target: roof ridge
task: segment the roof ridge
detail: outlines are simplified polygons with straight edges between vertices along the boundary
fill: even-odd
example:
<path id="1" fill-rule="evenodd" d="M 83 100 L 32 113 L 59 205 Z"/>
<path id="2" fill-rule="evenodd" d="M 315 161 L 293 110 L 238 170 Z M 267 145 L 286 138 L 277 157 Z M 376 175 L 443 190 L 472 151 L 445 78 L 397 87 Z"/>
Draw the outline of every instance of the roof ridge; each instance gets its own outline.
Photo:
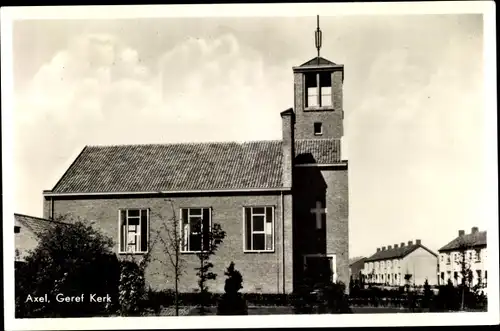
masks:
<path id="1" fill-rule="evenodd" d="M 53 223 L 57 223 L 62 224 L 71 225 L 71 223 L 69 223 L 58 221 L 48 219 L 34 216 L 26 215 L 27 214 L 14 213 L 15 216 L 18 216 L 30 218 L 44 221 Z"/>
<path id="2" fill-rule="evenodd" d="M 245 144 L 267 142 L 281 142 L 281 139 L 267 139 L 263 140 L 254 140 L 238 141 L 234 140 L 230 141 L 213 141 L 193 142 L 195 141 L 189 142 L 182 142 L 160 143 L 154 143 L 132 144 L 120 144 L 98 145 L 86 145 L 86 147 L 93 148 L 98 148 L 121 147 L 138 147 L 161 146 L 168 146 L 191 145 L 198 145 L 221 144 L 237 144 L 241 145 Z"/>

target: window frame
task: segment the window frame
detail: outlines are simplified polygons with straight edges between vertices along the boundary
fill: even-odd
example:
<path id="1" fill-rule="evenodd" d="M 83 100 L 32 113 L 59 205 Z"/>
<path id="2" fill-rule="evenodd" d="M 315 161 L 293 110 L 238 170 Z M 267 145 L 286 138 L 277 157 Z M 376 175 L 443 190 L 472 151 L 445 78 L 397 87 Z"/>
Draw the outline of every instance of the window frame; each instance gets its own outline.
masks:
<path id="1" fill-rule="evenodd" d="M 276 207 L 273 205 L 247 205 L 242 207 L 242 216 L 243 222 L 242 226 L 243 230 L 242 232 L 243 236 L 243 253 L 275 253 L 276 220 Z M 260 250 L 246 249 L 247 245 L 246 239 L 247 235 L 246 231 L 246 211 L 247 207 L 251 209 L 251 233 L 250 237 L 252 241 L 249 247 L 253 247 L 253 233 L 266 235 L 266 225 L 267 221 L 266 217 L 266 212 L 265 208 L 271 208 L 272 212 L 272 221 L 271 219 L 272 227 L 271 225 L 272 233 L 272 250 Z M 254 214 L 252 210 L 256 208 L 264 208 L 264 231 L 253 231 L 253 218 Z M 262 214 L 255 214 L 259 216 L 262 216 Z M 266 245 L 266 240 L 264 240 L 264 244 Z"/>
<path id="2" fill-rule="evenodd" d="M 333 76 L 333 72 L 327 71 L 318 71 L 314 72 L 308 72 L 304 73 L 303 77 L 304 95 L 303 101 L 305 110 L 333 110 L 334 108 Z M 323 97 L 321 82 L 321 74 L 325 74 L 329 75 L 330 81 L 330 86 L 324 86 L 330 88 L 330 104 L 326 106 L 322 105 L 322 95 Z M 316 87 L 315 85 L 316 92 L 315 96 L 317 97 L 316 105 L 312 106 L 309 105 L 309 95 L 307 81 L 307 75 L 314 75 L 316 79 Z M 328 96 L 328 94 L 325 95 Z"/>
<path id="3" fill-rule="evenodd" d="M 189 228 L 189 232 L 188 237 L 191 233 L 190 210 L 195 209 L 201 209 L 201 220 L 202 218 L 201 226 L 201 230 L 203 234 L 203 210 L 208 208 L 209 214 L 209 231 L 211 231 L 213 226 L 212 219 L 212 215 L 213 207 L 181 207 L 179 210 L 179 226 L 180 230 L 181 240 L 179 244 L 180 248 L 179 252 L 182 254 L 195 254 L 202 253 L 202 250 L 196 251 L 189 250 L 189 240 L 187 246 L 188 250 L 184 250 L 184 241 L 185 241 L 183 225 L 184 225 L 184 221 L 182 218 L 183 212 L 182 214 L 183 209 L 188 211 Z M 201 247 L 203 250 L 203 237 L 201 234 L 200 238 L 201 242 Z M 194 218 L 195 216 L 191 216 Z"/>
<path id="4" fill-rule="evenodd" d="M 132 208 L 119 208 L 118 211 L 118 255 L 143 255 L 149 253 L 150 233 L 150 208 L 138 207 Z M 126 250 L 122 252 L 122 224 L 121 215 L 122 211 L 126 211 L 126 230 L 127 234 L 126 238 L 128 238 L 128 222 L 129 216 L 128 214 L 130 210 L 139 210 L 139 226 L 138 224 L 139 231 L 139 242 L 141 241 L 143 236 L 142 229 L 142 211 L 146 210 L 146 218 L 147 216 L 146 225 L 146 232 L 147 236 L 146 243 L 146 251 L 137 251 L 131 252 Z M 127 244 L 123 247 L 127 249 Z"/>

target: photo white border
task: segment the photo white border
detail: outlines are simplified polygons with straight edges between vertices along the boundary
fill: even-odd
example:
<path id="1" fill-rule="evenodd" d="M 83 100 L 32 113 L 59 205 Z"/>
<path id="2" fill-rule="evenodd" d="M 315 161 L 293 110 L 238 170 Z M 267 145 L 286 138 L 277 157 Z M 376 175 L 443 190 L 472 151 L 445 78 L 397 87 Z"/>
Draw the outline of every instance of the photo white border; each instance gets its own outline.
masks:
<path id="1" fill-rule="evenodd" d="M 499 296 L 489 296 L 488 313 L 461 313 L 387 314 L 327 315 L 288 315 L 284 318 L 276 315 L 261 316 L 225 317 L 216 316 L 112 318 L 24 319 L 14 319 L 14 264 L 6 262 L 14 260 L 14 239 L 12 235 L 13 215 L 13 175 L 14 169 L 12 157 L 13 153 L 12 111 L 13 105 L 12 24 L 14 20 L 29 19 L 103 19 L 173 17 L 243 17 L 314 16 L 318 14 L 325 16 L 367 15 L 450 14 L 484 14 L 484 86 L 485 108 L 484 143 L 485 171 L 484 184 L 490 191 L 484 202 L 484 217 L 491 217 L 491 222 L 487 228 L 489 253 L 488 268 L 490 272 L 489 293 L 499 293 L 498 282 L 499 277 L 498 258 L 498 198 L 496 73 L 496 30 L 495 3 L 491 1 L 477 1 L 449 2 L 440 2 L 296 4 L 209 5 L 125 6 L 18 7 L 1 7 L 1 18 L 2 110 L 3 196 L 4 259 L 4 303 L 5 329 L 10 330 L 55 330 L 103 329 L 210 328 L 311 327 L 342 326 L 410 326 L 433 325 L 472 325 L 499 324 Z"/>

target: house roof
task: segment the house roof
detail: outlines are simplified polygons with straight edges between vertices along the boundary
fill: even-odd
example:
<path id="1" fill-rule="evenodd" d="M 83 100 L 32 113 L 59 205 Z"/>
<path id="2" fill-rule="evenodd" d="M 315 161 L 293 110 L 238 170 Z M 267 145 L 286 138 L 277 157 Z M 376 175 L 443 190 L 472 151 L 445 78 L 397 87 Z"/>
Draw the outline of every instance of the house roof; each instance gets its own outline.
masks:
<path id="1" fill-rule="evenodd" d="M 436 254 L 426 247 L 421 244 L 414 244 L 410 245 L 406 245 L 402 247 L 388 249 L 377 252 L 371 256 L 366 259 L 365 262 L 384 260 L 391 259 L 402 258 L 414 251 L 418 248 L 422 248 L 426 250 L 433 255 L 436 256 L 438 255 Z"/>
<path id="2" fill-rule="evenodd" d="M 84 193 L 155 192 L 228 189 L 261 189 L 282 188 L 282 140 L 274 141 L 193 143 L 136 145 L 86 146 L 53 189 L 51 193 Z M 334 164 L 340 162 L 340 140 L 336 139 L 295 140 L 296 163 Z"/>
<path id="3" fill-rule="evenodd" d="M 314 58 L 306 62 L 299 66 L 300 67 L 304 67 L 322 65 L 322 66 L 327 65 L 335 65 L 337 64 L 333 62 L 326 59 L 322 57 L 314 57 Z"/>
<path id="4" fill-rule="evenodd" d="M 15 213 L 14 216 L 16 222 L 18 222 L 38 237 L 45 231 L 56 226 L 58 224 L 69 224 L 66 223 L 54 221 L 47 219 L 36 217 L 20 214 Z"/>
<path id="5" fill-rule="evenodd" d="M 353 258 L 349 260 L 349 266 L 353 266 L 355 264 L 361 263 L 363 262 L 368 258 L 364 257 L 356 257 L 358 258 Z"/>
<path id="6" fill-rule="evenodd" d="M 486 246 L 487 231 L 479 231 L 475 233 L 466 234 L 462 236 L 457 237 L 444 246 L 438 250 L 440 252 L 457 250 L 464 246 L 468 248 L 473 248 L 477 247 Z"/>

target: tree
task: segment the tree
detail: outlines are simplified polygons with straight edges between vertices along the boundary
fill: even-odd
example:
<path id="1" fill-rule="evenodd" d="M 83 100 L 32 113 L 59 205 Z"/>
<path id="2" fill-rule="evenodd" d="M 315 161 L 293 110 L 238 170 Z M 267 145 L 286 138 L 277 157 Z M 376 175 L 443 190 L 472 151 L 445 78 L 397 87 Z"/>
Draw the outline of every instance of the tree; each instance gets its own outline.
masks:
<path id="1" fill-rule="evenodd" d="M 218 315 L 247 315 L 247 308 L 246 303 L 241 294 L 239 290 L 243 288 L 242 284 L 243 280 L 241 273 L 237 270 L 235 268 L 234 262 L 231 262 L 225 273 L 227 277 L 224 288 L 225 292 L 222 297 L 219 303 L 218 308 Z"/>
<path id="2" fill-rule="evenodd" d="M 464 310 L 466 305 L 466 299 L 469 295 L 470 290 L 473 278 L 473 272 L 471 268 L 472 264 L 472 252 L 473 248 L 470 243 L 468 243 L 464 236 L 459 236 L 458 251 L 455 257 L 456 258 L 455 262 L 459 265 L 460 271 L 460 283 L 459 287 L 461 294 L 461 305 L 460 303 L 461 310 Z"/>
<path id="3" fill-rule="evenodd" d="M 173 202 L 171 199 L 165 199 L 166 202 L 169 202 L 172 210 L 172 217 L 168 219 L 164 219 L 162 215 L 155 215 L 161 220 L 162 224 L 156 229 L 156 238 L 159 239 L 162 244 L 162 252 L 169 260 L 158 259 L 158 262 L 165 265 L 172 270 L 174 278 L 174 303 L 176 316 L 179 316 L 179 284 L 180 278 L 185 271 L 185 262 L 181 255 L 182 235 L 180 228 L 179 220 L 177 219 Z"/>
<path id="4" fill-rule="evenodd" d="M 200 300 L 199 305 L 201 315 L 205 314 L 209 292 L 208 290 L 207 281 L 216 279 L 217 275 L 211 271 L 213 265 L 210 261 L 211 256 L 215 254 L 219 246 L 223 241 L 226 235 L 225 231 L 223 231 L 220 225 L 216 223 L 212 224 L 211 228 L 207 232 L 202 228 L 203 220 L 202 220 L 194 225 L 194 231 L 202 234 L 201 237 L 202 244 L 201 245 L 201 251 L 196 253 L 199 260 L 200 265 L 194 269 L 197 271 L 199 290 L 199 296 Z"/>
<path id="5" fill-rule="evenodd" d="M 19 317 L 71 317 L 103 315 L 112 312 L 118 301 L 118 285 L 120 272 L 118 260 L 113 251 L 113 241 L 91 226 L 86 220 L 73 218 L 68 215 L 57 217 L 54 227 L 46 230 L 40 235 L 38 246 L 26 256 L 26 262 L 17 270 L 16 285 L 16 312 Z M 59 294 L 66 296 L 83 297 L 82 303 L 60 302 L 55 298 Z M 89 302 L 92 294 L 105 297 L 109 295 L 111 302 Z M 42 303 L 29 301 L 28 297 L 40 297 L 47 294 L 48 302 Z"/>

